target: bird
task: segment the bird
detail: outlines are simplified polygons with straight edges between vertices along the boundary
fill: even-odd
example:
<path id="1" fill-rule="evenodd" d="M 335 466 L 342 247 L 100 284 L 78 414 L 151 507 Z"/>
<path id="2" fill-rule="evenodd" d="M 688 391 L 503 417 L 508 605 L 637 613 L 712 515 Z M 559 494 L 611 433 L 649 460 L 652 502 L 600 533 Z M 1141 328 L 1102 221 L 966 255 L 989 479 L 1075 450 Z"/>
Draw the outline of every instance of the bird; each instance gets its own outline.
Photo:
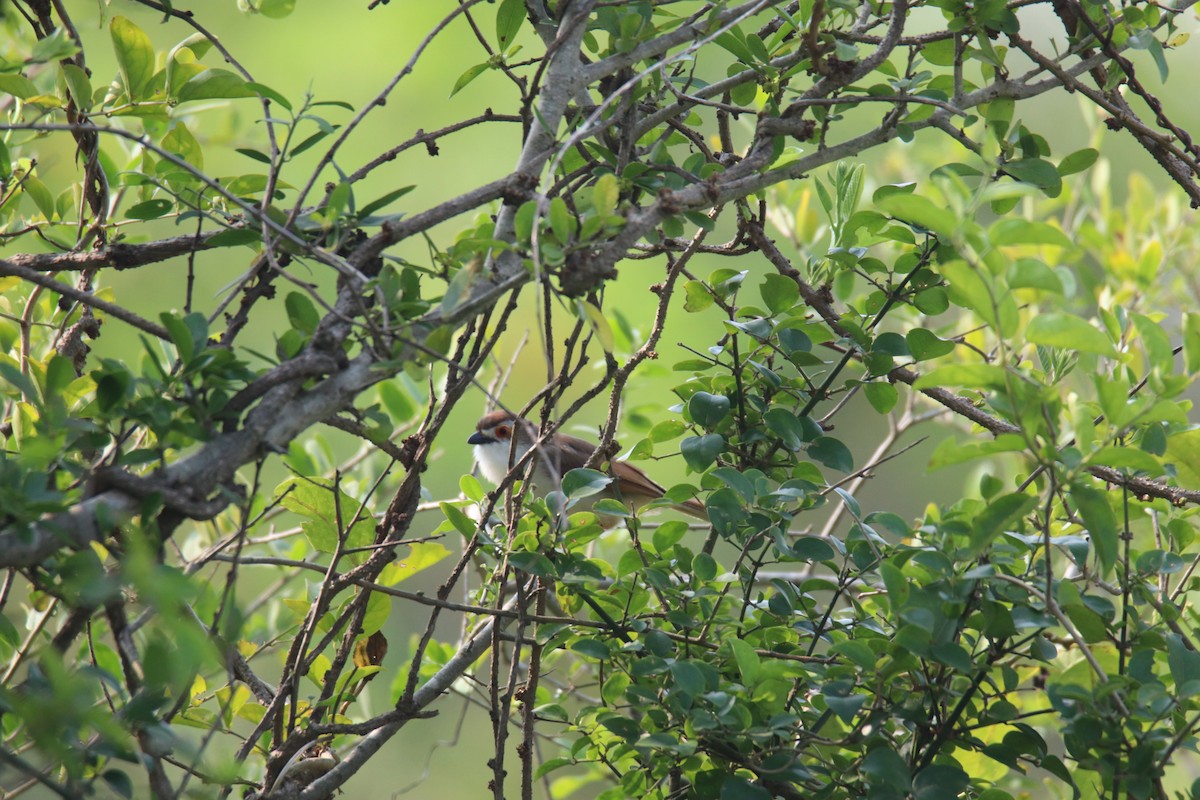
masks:
<path id="1" fill-rule="evenodd" d="M 492 483 L 501 484 L 511 469 L 529 450 L 538 437 L 537 426 L 507 411 L 500 410 L 485 415 L 479 420 L 475 432 L 466 441 L 474 447 L 476 460 L 483 475 Z M 559 487 L 562 476 L 573 469 L 584 467 L 597 448 L 595 444 L 579 438 L 556 432 L 544 440 L 535 456 L 531 484 L 540 495 Z M 595 501 L 605 497 L 620 500 L 635 513 L 646 504 L 665 495 L 666 490 L 637 467 L 624 461 L 614 459 L 609 463 L 613 480 L 605 489 L 576 506 L 580 510 L 589 510 Z M 671 507 L 705 522 L 709 519 L 705 506 L 693 498 Z M 605 528 L 616 524 L 616 519 L 600 517 Z"/>

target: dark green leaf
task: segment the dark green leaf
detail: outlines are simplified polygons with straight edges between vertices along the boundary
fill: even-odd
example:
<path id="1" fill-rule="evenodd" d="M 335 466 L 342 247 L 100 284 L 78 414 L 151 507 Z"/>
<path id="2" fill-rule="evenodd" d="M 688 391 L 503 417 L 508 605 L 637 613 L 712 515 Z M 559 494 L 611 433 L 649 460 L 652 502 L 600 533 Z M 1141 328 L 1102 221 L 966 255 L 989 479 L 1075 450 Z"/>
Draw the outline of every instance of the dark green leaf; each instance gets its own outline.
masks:
<path id="1" fill-rule="evenodd" d="M 562 491 L 569 498 L 575 499 L 590 496 L 602 491 L 612 482 L 612 478 L 605 473 L 590 469 L 577 468 L 569 471 L 562 478 Z"/>
<path id="2" fill-rule="evenodd" d="M 150 220 L 159 218 L 171 212 L 174 208 L 172 201 L 162 198 L 149 200 L 136 204 L 125 211 L 124 216 L 128 219 Z"/>
<path id="3" fill-rule="evenodd" d="M 603 661 L 611 658 L 611 652 L 606 644 L 602 641 L 595 639 L 578 639 L 569 646 L 571 650 L 599 661 Z"/>
<path id="4" fill-rule="evenodd" d="M 913 328 L 905 335 L 906 342 L 914 360 L 919 362 L 939 358 L 952 352 L 955 347 L 955 342 L 943 339 L 927 329 L 919 328 Z"/>
<path id="5" fill-rule="evenodd" d="M 1027 158 L 1005 163 L 1003 167 L 1004 171 L 1014 178 L 1022 182 L 1031 184 L 1043 190 L 1048 196 L 1055 197 L 1061 192 L 1062 184 L 1061 177 L 1053 164 L 1040 158 Z"/>
<path id="6" fill-rule="evenodd" d="M 1058 167 L 1058 173 L 1062 176 L 1068 175 L 1083 171 L 1091 167 L 1097 160 L 1099 155 L 1098 151 L 1092 148 L 1086 148 L 1070 154 L 1062 159 Z"/>
<path id="7" fill-rule="evenodd" d="M 862 772 L 870 779 L 872 783 L 891 787 L 902 792 L 907 792 L 911 782 L 909 770 L 907 765 L 902 757 L 887 745 L 882 745 L 871 749 L 863 760 L 861 767 Z"/>
<path id="8" fill-rule="evenodd" d="M 729 414 L 730 406 L 730 401 L 728 397 L 721 395 L 716 395 L 701 391 L 694 394 L 688 401 L 688 411 L 694 421 L 702 427 L 711 429 Z"/>
<path id="9" fill-rule="evenodd" d="M 739 775 L 729 775 L 722 781 L 719 800 L 770 800 L 773 795 L 767 790 L 762 787 L 751 783 Z"/>
<path id="10" fill-rule="evenodd" d="M 690 468 L 698 472 L 705 470 L 714 462 L 725 446 L 725 438 L 718 434 L 709 434 L 701 437 L 692 437 L 682 440 L 680 447 L 681 453 Z"/>
<path id="11" fill-rule="evenodd" d="M 853 457 L 851 451 L 838 439 L 827 436 L 819 436 L 810 445 L 807 452 L 810 458 L 830 468 L 844 472 L 849 472 L 853 470 Z"/>
<path id="12" fill-rule="evenodd" d="M 264 164 L 270 164 L 271 162 L 270 158 L 265 153 L 249 148 L 235 148 L 235 151 L 247 157 Z"/>
<path id="13" fill-rule="evenodd" d="M 1019 493 L 1013 493 L 998 497 L 976 516 L 972 526 L 970 541 L 975 552 L 980 552 L 988 546 L 993 539 L 1009 528 L 1025 514 L 1032 510 L 1038 502 L 1038 497 Z"/>
<path id="14" fill-rule="evenodd" d="M 290 324 L 295 328 L 308 335 L 314 333 L 320 321 L 320 316 L 310 298 L 305 294 L 298 292 L 290 292 L 285 299 L 285 306 Z"/>
<path id="15" fill-rule="evenodd" d="M 1115 562 L 1119 546 L 1119 532 L 1115 515 L 1104 492 L 1089 486 L 1077 484 L 1071 487 L 1070 497 L 1090 536 L 1101 567 L 1101 575 L 1105 575 Z"/>
<path id="16" fill-rule="evenodd" d="M 1182 697 L 1187 697 L 1200 693 L 1200 652 L 1190 649 L 1178 634 L 1171 633 L 1166 636 L 1168 666 L 1175 684 L 1177 693 Z"/>
<path id="17" fill-rule="evenodd" d="M 358 218 L 362 219 L 385 207 L 401 197 L 403 197 L 416 188 L 415 185 L 408 185 L 387 193 L 373 201 L 364 205 L 358 212 Z"/>

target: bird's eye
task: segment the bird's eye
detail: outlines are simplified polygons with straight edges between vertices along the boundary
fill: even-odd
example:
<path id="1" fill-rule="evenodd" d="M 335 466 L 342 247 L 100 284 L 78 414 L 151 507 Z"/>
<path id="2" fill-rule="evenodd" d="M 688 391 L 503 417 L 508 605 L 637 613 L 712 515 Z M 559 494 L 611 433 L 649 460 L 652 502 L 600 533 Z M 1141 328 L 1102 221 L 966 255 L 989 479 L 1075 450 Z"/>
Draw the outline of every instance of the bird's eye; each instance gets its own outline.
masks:
<path id="1" fill-rule="evenodd" d="M 501 425 L 496 428 L 495 433 L 496 437 L 501 440 L 506 440 L 510 437 L 511 431 L 510 427 L 506 425 Z"/>

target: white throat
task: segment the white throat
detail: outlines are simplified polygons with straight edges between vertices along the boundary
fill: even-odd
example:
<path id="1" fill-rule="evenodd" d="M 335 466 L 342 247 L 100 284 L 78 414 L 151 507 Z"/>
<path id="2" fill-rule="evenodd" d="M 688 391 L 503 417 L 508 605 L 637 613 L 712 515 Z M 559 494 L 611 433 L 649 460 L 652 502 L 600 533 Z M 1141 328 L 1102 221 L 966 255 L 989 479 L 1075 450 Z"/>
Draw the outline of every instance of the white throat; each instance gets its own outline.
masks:
<path id="1" fill-rule="evenodd" d="M 497 485 L 501 483 L 510 470 L 511 465 L 515 465 L 529 449 L 528 445 L 518 440 L 515 448 L 510 448 L 510 442 L 504 441 L 497 441 L 474 446 L 475 457 L 482 473 L 490 482 Z M 510 454 L 512 459 L 510 463 Z"/>

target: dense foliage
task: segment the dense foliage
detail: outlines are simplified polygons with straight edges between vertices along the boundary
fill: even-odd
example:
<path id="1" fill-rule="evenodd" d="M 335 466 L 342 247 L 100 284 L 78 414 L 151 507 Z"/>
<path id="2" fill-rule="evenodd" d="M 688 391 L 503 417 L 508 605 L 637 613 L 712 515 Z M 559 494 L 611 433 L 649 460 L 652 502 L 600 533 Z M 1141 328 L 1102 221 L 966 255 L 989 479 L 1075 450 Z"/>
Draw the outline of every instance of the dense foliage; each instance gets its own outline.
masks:
<path id="1" fill-rule="evenodd" d="M 0 49 L 0 569 L 0 777 L 8 794 L 298 797 L 377 796 L 409 785 L 426 755 L 389 750 L 395 734 L 461 702 L 480 705 L 493 742 L 484 779 L 459 791 L 498 797 L 953 798 L 1188 796 L 1200 719 L 1195 547 L 1200 464 L 1190 390 L 1200 364 L 1200 315 L 1195 315 L 1199 150 L 1156 92 L 1188 35 L 1177 27 L 1190 4 L 1064 0 L 465 1 L 432 3 L 443 14 L 410 54 L 386 59 L 369 102 L 283 92 L 255 79 L 253 55 L 224 48 L 233 10 L 171 0 L 8 0 Z M 700 497 L 711 524 L 635 516 L 612 498 L 595 508 L 625 522 L 611 532 L 574 506 L 610 482 L 602 455 L 544 498 L 520 491 L 523 462 L 497 490 L 465 475 L 457 487 L 426 481 L 426 466 L 465 447 L 463 427 L 483 392 L 554 433 L 594 400 L 608 403 L 599 452 L 687 472 L 662 504 Z M 379 143 L 367 123 L 406 92 L 423 57 L 447 40 L 461 62 L 437 89 L 460 100 L 487 82 L 489 105 L 436 129 L 413 111 L 411 138 Z M 496 146 L 471 154 L 479 183 L 451 197 L 425 164 L 458 136 L 497 129 Z M 871 477 L 901 485 L 923 511 L 916 517 L 866 505 L 860 491 Z M 365 0 L 320 13 L 401 27 L 413 4 Z M 527 317 L 542 366 L 514 380 L 506 329 Z M 295 0 L 240 0 L 240 13 L 269 16 L 287 44 Z M 1135 145 L 1154 174 L 1114 179 L 1106 148 Z M 1088 147 L 1060 150 L 1068 92 L 1082 103 Z M 629 288 L 657 296 L 653 319 L 622 312 Z M 392 763 L 387 785 L 367 784 L 372 760 Z M 192 284 L 214 273 L 227 285 L 214 298 Z M 922 427 L 937 438 L 932 452 L 914 449 Z"/>

